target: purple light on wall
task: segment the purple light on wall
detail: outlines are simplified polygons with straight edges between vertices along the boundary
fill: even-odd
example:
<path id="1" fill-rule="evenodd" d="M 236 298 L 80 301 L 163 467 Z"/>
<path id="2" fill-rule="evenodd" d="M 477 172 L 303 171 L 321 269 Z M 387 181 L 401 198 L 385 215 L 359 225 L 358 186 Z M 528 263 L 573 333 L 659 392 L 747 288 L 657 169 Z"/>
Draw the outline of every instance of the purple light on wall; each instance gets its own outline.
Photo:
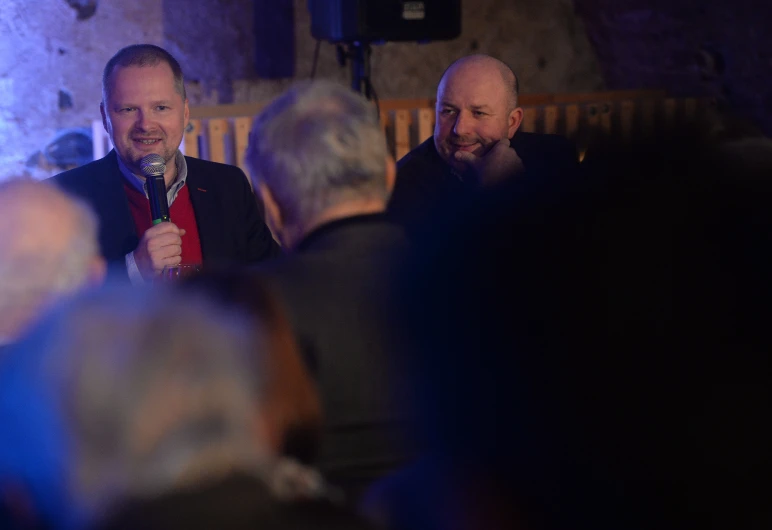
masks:
<path id="1" fill-rule="evenodd" d="M 583 18 L 589 39 L 596 51 L 609 89 L 630 89 L 651 88 L 664 89 L 674 96 L 705 96 L 715 98 L 722 106 L 762 127 L 767 134 L 772 135 L 772 36 L 767 29 L 771 21 L 768 0 L 749 0 L 741 2 L 705 2 L 701 0 L 575 0 L 576 11 Z"/>
<path id="2" fill-rule="evenodd" d="M 295 73 L 295 53 L 294 6 L 292 1 L 260 0 L 254 0 L 255 71 L 259 77 L 267 79 L 276 79 L 293 77 Z"/>

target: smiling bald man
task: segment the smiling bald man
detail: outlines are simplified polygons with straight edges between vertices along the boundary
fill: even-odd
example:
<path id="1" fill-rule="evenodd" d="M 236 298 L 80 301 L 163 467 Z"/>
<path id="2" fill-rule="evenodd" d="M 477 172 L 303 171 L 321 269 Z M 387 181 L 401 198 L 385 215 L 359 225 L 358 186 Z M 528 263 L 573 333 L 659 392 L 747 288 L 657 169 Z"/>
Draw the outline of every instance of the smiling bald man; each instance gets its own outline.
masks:
<path id="1" fill-rule="evenodd" d="M 519 82 L 513 71 L 502 61 L 486 55 L 472 55 L 457 60 L 448 67 L 438 84 L 434 135 L 400 160 L 395 187 L 389 207 L 392 216 L 409 224 L 425 221 L 433 210 L 451 197 L 472 192 L 480 187 L 492 186 L 513 177 L 552 179 L 573 176 L 578 168 L 576 150 L 569 140 L 559 135 L 536 134 L 519 131 L 524 111 L 518 106 Z"/>

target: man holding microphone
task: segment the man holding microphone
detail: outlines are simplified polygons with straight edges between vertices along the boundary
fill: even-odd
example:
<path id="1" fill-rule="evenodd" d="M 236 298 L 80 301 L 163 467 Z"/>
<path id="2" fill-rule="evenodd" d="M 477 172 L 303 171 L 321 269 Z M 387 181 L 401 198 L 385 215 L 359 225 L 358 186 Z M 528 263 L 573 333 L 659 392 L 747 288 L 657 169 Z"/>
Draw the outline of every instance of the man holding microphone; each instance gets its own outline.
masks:
<path id="1" fill-rule="evenodd" d="M 243 265 L 256 263 L 279 254 L 280 250 L 260 216 L 256 201 L 244 173 L 237 167 L 186 157 L 178 150 L 189 118 L 189 111 L 182 72 L 178 62 L 168 52 L 154 45 L 142 44 L 125 47 L 109 60 L 104 70 L 102 82 L 103 98 L 100 108 L 104 126 L 115 148 L 104 158 L 53 177 L 60 186 L 90 202 L 100 220 L 100 249 L 113 271 L 118 270 L 134 283 L 152 280 L 165 268 L 182 264 L 225 265 Z M 154 222 L 151 204 L 164 206 L 165 197 L 171 222 Z M 161 174 L 165 193 L 153 200 L 152 177 Z"/>

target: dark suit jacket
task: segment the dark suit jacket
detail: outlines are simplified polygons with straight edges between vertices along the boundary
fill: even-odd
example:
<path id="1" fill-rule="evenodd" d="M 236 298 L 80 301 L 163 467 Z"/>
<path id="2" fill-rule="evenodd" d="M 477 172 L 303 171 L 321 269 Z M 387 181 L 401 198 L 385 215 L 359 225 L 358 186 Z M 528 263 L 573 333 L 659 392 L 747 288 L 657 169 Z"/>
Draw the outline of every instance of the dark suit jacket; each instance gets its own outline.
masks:
<path id="1" fill-rule="evenodd" d="M 341 488 L 354 498 L 372 481 L 398 466 L 407 459 L 407 451 L 401 437 L 404 418 L 404 408 L 398 405 L 393 397 L 402 393 L 396 386 L 404 383 L 404 377 L 391 377 L 397 331 L 391 324 L 392 312 L 389 283 L 392 267 L 407 245 L 402 227 L 388 223 L 379 214 L 353 217 L 329 223 L 309 234 L 295 250 L 283 258 L 257 268 L 258 275 L 267 280 L 286 305 L 293 329 L 318 385 L 325 415 L 318 466 L 328 480 Z"/>
<path id="2" fill-rule="evenodd" d="M 262 220 L 253 194 L 244 174 L 239 168 L 185 156 L 188 170 L 186 183 L 196 217 L 204 264 L 251 264 L 279 254 L 279 248 Z M 95 211 L 100 222 L 99 239 L 102 254 L 110 264 L 125 271 L 125 255 L 134 250 L 139 241 L 123 186 L 123 178 L 118 165 L 115 150 L 103 158 L 57 175 L 52 179 L 63 189 L 85 200 Z"/>
<path id="3" fill-rule="evenodd" d="M 414 225 L 425 221 L 446 202 L 460 195 L 475 192 L 478 184 L 471 179 L 458 176 L 451 172 L 450 166 L 441 158 L 436 149 L 433 138 L 429 138 L 402 158 L 397 165 L 398 170 L 395 185 L 389 205 L 389 214 L 395 219 L 408 225 Z M 517 177 L 556 180 L 571 179 L 578 174 L 578 160 L 575 146 L 567 138 L 558 135 L 526 133 L 519 131 L 511 140 L 511 145 L 522 159 L 526 173 Z"/>

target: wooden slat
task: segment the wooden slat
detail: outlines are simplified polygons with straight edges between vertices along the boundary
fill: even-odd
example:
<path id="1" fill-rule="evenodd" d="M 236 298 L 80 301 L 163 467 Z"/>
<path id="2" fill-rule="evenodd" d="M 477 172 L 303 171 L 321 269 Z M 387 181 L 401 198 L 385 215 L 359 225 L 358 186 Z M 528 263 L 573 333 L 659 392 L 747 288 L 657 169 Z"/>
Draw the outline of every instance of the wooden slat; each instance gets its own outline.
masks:
<path id="1" fill-rule="evenodd" d="M 612 129 L 612 115 L 613 111 L 611 105 L 608 103 L 603 103 L 598 106 L 600 111 L 600 126 L 605 134 L 610 134 Z"/>
<path id="2" fill-rule="evenodd" d="M 576 136 L 578 132 L 579 127 L 579 123 L 580 111 L 579 106 L 575 104 L 565 106 L 566 134 L 567 137 L 572 138 Z"/>
<path id="3" fill-rule="evenodd" d="M 190 106 L 190 118 L 200 119 L 213 118 L 223 118 L 243 116 L 253 116 L 259 113 L 264 107 L 266 103 L 260 102 L 254 102 L 250 103 L 214 105 L 200 106 Z"/>
<path id="4" fill-rule="evenodd" d="M 581 103 L 618 101 L 627 99 L 646 98 L 661 98 L 666 96 L 666 92 L 661 90 L 622 90 L 620 91 L 606 91 L 587 93 L 560 93 L 547 95 L 550 97 L 549 103 Z"/>
<path id="5" fill-rule="evenodd" d="M 199 145 L 199 139 L 202 129 L 201 119 L 191 119 L 188 127 L 184 135 L 184 149 L 186 156 L 190 156 L 196 158 L 200 158 Z"/>
<path id="6" fill-rule="evenodd" d="M 383 132 L 387 139 L 387 146 L 389 151 L 392 156 L 395 156 L 393 138 L 393 136 L 390 131 L 393 131 L 392 120 L 389 112 L 384 110 L 380 110 L 380 120 L 381 128 Z"/>
<path id="7" fill-rule="evenodd" d="M 665 91 L 659 90 L 628 90 L 626 91 L 605 91 L 586 93 L 524 94 L 519 95 L 518 102 L 520 106 L 539 106 L 556 104 L 585 103 L 607 101 L 618 101 L 627 99 L 660 98 L 666 97 Z M 190 119 L 223 118 L 257 115 L 264 107 L 265 102 L 252 102 L 248 103 L 196 106 L 190 106 Z M 380 108 L 385 111 L 408 110 L 427 107 L 433 109 L 435 105 L 435 98 L 408 98 L 404 99 L 388 99 L 379 101 Z"/>
<path id="8" fill-rule="evenodd" d="M 381 109 L 380 112 L 380 121 L 382 130 L 386 133 L 388 126 L 390 122 L 389 112 L 385 110 Z"/>
<path id="9" fill-rule="evenodd" d="M 525 132 L 534 132 L 536 127 L 536 120 L 538 116 L 538 107 L 526 107 L 523 109 L 524 113 L 522 123 L 520 128 Z"/>
<path id="10" fill-rule="evenodd" d="M 435 106 L 435 98 L 415 98 L 411 99 L 401 99 L 379 100 L 379 110 L 387 112 L 401 110 L 412 110 L 418 108 L 429 108 L 434 110 Z"/>
<path id="11" fill-rule="evenodd" d="M 647 90 L 634 90 L 606 91 L 586 93 L 565 93 L 543 94 L 521 94 L 518 99 L 518 104 L 522 106 L 542 106 L 556 104 L 586 103 L 619 101 L 627 99 L 656 98 L 662 98 L 666 97 L 666 92 L 662 90 Z"/>
<path id="12" fill-rule="evenodd" d="M 677 109 L 677 104 L 676 100 L 672 98 L 669 98 L 664 100 L 664 112 L 666 124 L 668 127 L 674 125 Z"/>
<path id="13" fill-rule="evenodd" d="M 620 116 L 621 132 L 624 139 L 629 139 L 632 135 L 635 111 L 635 102 L 631 100 L 621 101 L 620 108 Z"/>
<path id="14" fill-rule="evenodd" d="M 522 107 L 542 106 L 556 103 L 555 102 L 553 94 L 519 94 L 517 101 L 518 105 Z"/>
<path id="15" fill-rule="evenodd" d="M 433 133 L 435 114 L 433 109 L 429 108 L 422 108 L 417 111 L 418 123 L 417 125 L 418 129 L 417 143 L 419 144 L 431 137 Z"/>
<path id="16" fill-rule="evenodd" d="M 237 160 L 237 164 L 248 176 L 249 174 L 245 161 L 246 149 L 248 145 L 250 131 L 253 118 L 251 117 L 240 117 L 234 119 L 235 139 L 235 145 Z"/>
<path id="17" fill-rule="evenodd" d="M 556 134 L 558 131 L 559 109 L 556 105 L 550 105 L 544 108 L 544 112 L 545 116 L 544 120 L 545 124 L 545 128 L 544 132 L 550 134 Z"/>
<path id="18" fill-rule="evenodd" d="M 648 99 L 642 102 L 642 115 L 641 119 L 643 132 L 646 136 L 653 134 L 655 121 L 656 107 L 656 100 Z"/>
<path id="19" fill-rule="evenodd" d="M 684 101 L 684 116 L 687 121 L 690 121 L 695 118 L 697 110 L 697 103 L 698 103 L 696 98 L 686 98 Z"/>
<path id="20" fill-rule="evenodd" d="M 228 120 L 223 117 L 218 119 L 210 119 L 208 125 L 209 160 L 221 163 L 226 163 L 226 147 L 225 142 L 228 129 Z"/>
<path id="21" fill-rule="evenodd" d="M 409 110 L 397 110 L 395 114 L 394 136 L 395 142 L 395 157 L 398 161 L 411 150 L 410 133 L 411 118 Z"/>
<path id="22" fill-rule="evenodd" d="M 594 104 L 590 104 L 584 106 L 583 110 L 586 117 L 586 121 L 590 129 L 598 129 L 600 125 L 600 110 L 599 105 Z"/>

